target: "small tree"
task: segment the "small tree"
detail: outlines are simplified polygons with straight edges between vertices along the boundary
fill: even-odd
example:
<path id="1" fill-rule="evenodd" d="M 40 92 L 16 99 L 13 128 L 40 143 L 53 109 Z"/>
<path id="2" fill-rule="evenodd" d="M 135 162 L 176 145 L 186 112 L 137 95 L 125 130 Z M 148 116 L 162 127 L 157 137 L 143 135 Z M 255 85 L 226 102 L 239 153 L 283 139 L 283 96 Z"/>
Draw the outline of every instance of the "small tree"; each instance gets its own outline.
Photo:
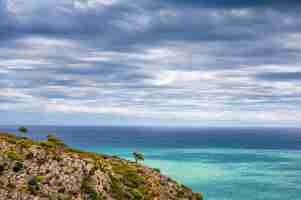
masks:
<path id="1" fill-rule="evenodd" d="M 138 163 L 138 161 L 144 161 L 144 157 L 143 153 L 137 152 L 133 152 L 133 155 L 136 163 Z"/>
<path id="2" fill-rule="evenodd" d="M 22 136 L 25 137 L 25 136 L 28 131 L 29 130 L 25 127 L 21 127 L 17 130 L 20 132 L 21 132 Z"/>

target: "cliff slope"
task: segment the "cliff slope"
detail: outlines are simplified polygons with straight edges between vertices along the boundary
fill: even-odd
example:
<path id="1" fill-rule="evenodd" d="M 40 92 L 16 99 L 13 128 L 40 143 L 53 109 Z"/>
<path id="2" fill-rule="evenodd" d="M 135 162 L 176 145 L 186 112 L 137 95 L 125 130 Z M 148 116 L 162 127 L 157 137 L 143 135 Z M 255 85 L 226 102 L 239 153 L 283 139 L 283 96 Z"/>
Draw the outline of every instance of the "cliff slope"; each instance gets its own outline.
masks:
<path id="1" fill-rule="evenodd" d="M 136 200 L 202 200 L 201 194 L 192 192 L 192 190 L 178 183 L 163 175 L 157 170 L 147 167 L 116 157 L 103 155 L 75 150 L 68 147 L 60 140 L 50 135 L 46 141 L 35 141 L 25 138 L 17 137 L 11 134 L 0 133 L 0 200 L 106 200 L 125 200 L 129 199 Z"/>

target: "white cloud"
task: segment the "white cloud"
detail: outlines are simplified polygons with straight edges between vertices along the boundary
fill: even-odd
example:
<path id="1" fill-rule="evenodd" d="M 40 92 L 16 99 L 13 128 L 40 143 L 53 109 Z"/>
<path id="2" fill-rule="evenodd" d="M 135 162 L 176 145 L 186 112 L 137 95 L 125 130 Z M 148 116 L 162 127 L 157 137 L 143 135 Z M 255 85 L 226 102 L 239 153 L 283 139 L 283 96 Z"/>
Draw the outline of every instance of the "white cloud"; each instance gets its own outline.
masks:
<path id="1" fill-rule="evenodd" d="M 1 60 L 0 61 L 0 65 L 2 69 L 10 70 L 11 69 L 15 69 L 13 70 L 20 69 L 35 69 L 36 66 L 40 66 L 43 65 L 48 64 L 48 62 L 44 60 L 40 59 L 35 60 L 31 59 L 3 59 Z"/>
<path id="2" fill-rule="evenodd" d="M 153 84 L 156 85 L 178 85 L 191 84 L 195 84 L 195 82 L 197 82 L 196 84 L 199 85 L 201 81 L 205 81 L 216 80 L 217 78 L 215 73 L 213 72 L 199 71 L 194 71 L 174 70 L 164 70 L 156 72 L 155 71 L 154 77 L 156 78 L 152 80 L 149 81 Z"/>

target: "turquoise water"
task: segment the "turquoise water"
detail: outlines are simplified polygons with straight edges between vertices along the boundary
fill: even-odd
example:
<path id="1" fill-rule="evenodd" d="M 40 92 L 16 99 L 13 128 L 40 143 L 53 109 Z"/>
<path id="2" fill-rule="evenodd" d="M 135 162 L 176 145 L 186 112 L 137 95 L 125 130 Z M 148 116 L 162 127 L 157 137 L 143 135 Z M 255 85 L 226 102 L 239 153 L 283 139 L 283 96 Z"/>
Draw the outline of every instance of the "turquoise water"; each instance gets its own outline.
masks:
<path id="1" fill-rule="evenodd" d="M 195 191 L 203 191 L 205 199 L 216 200 L 265 200 L 269 199 L 278 200 L 296 200 L 301 199 L 301 151 L 258 150 L 238 149 L 138 149 L 144 153 L 146 158 L 144 164 L 151 167 L 160 168 L 162 173 L 171 177 L 179 182 L 189 186 Z M 119 148 L 100 148 L 98 149 L 87 149 L 98 152 L 104 152 L 109 154 L 118 155 L 127 159 L 132 159 L 131 152 L 135 149 Z"/>
<path id="2" fill-rule="evenodd" d="M 162 173 L 171 177 L 181 183 L 190 187 L 195 191 L 202 192 L 205 198 L 211 200 L 301 200 L 301 129 L 269 129 L 265 128 L 247 129 L 191 129 L 153 128 L 146 127 L 140 128 L 132 127 L 34 127 L 28 127 L 30 131 L 28 136 L 37 139 L 45 139 L 46 133 L 55 133 L 69 145 L 84 150 L 121 156 L 126 159 L 132 159 L 131 152 L 140 150 L 145 156 L 145 165 L 160 169 Z M 16 132 L 17 127 L 0 127 L 0 131 Z"/>

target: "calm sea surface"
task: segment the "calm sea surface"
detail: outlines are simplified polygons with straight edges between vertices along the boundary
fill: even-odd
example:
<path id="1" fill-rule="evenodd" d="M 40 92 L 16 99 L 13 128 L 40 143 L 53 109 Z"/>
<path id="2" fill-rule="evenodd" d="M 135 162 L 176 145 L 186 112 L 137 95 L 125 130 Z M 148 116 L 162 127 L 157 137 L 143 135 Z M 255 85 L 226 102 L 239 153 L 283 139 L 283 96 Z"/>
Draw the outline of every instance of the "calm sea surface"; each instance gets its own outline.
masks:
<path id="1" fill-rule="evenodd" d="M 145 155 L 145 165 L 160 168 L 163 173 L 192 188 L 203 193 L 206 199 L 213 200 L 301 200 L 301 129 L 275 128 L 173 128 L 127 127 L 59 127 L 34 126 L 28 127 L 30 131 L 29 136 L 35 139 L 44 139 L 48 133 L 54 133 L 68 144 L 76 148 L 120 156 L 127 159 L 131 159 L 131 151 L 142 151 Z M 16 132 L 17 127 L 1 126 L 0 131 Z"/>

